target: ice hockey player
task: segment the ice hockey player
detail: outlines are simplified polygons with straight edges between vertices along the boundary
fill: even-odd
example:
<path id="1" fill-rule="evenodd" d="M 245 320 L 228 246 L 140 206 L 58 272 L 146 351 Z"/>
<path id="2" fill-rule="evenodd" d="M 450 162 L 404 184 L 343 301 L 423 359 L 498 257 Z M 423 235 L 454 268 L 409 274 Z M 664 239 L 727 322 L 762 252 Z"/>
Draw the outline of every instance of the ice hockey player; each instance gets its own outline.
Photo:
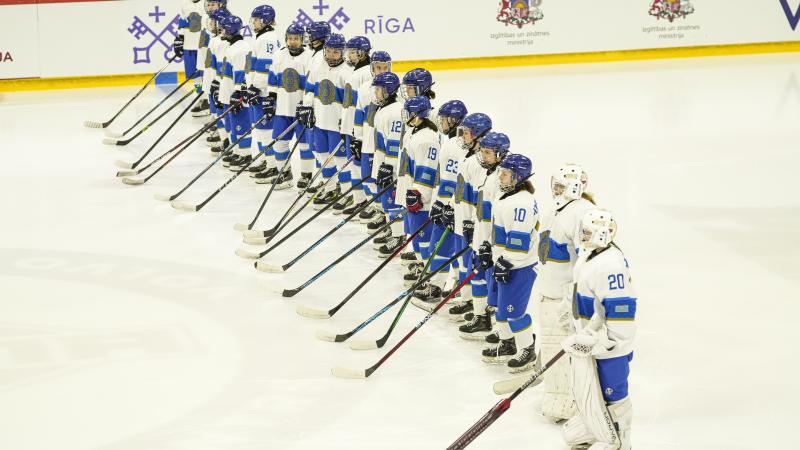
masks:
<path id="1" fill-rule="evenodd" d="M 537 290 L 541 295 L 539 319 L 540 323 L 540 341 L 541 358 L 548 362 L 561 348 L 561 343 L 573 330 L 570 322 L 565 322 L 569 327 L 563 327 L 559 318 L 560 313 L 571 311 L 573 271 L 577 257 L 575 246 L 576 234 L 580 220 L 589 210 L 594 209 L 594 200 L 587 192 L 588 176 L 581 166 L 574 164 L 564 164 L 551 178 L 551 188 L 555 210 L 543 216 L 539 245 L 539 272 L 537 280 Z M 563 358 L 545 372 L 545 392 L 542 404 L 542 411 L 545 416 L 555 421 L 564 420 L 574 417 L 575 409 L 571 388 L 569 362 Z"/>
<path id="2" fill-rule="evenodd" d="M 343 108 L 340 129 L 341 138 L 345 141 L 345 148 L 349 156 L 354 158 L 351 165 L 345 169 L 348 173 L 349 182 L 342 184 L 341 188 L 345 190 L 350 188 L 350 184 L 356 182 L 361 179 L 361 166 L 359 149 L 354 154 L 351 148 L 353 141 L 356 105 L 358 101 L 358 89 L 365 83 L 372 80 L 370 55 L 371 47 L 370 41 L 365 36 L 357 36 L 348 40 L 345 47 L 345 58 L 347 65 L 351 67 L 353 71 L 346 82 L 344 88 L 342 107 Z M 353 188 L 352 194 L 344 197 L 331 208 L 334 214 L 340 214 L 347 208 L 352 206 L 357 207 L 366 200 L 362 185 Z"/>
<path id="3" fill-rule="evenodd" d="M 225 51 L 222 66 L 223 75 L 216 96 L 216 107 L 223 109 L 232 106 L 232 113 L 225 117 L 230 117 L 230 135 L 231 143 L 239 141 L 237 147 L 232 149 L 231 153 L 222 159 L 223 164 L 235 170 L 249 163 L 252 159 L 250 152 L 252 139 L 248 134 L 252 126 L 249 109 L 245 101 L 248 96 L 246 81 L 246 75 L 252 53 L 250 45 L 245 42 L 241 34 L 243 23 L 240 17 L 231 15 L 221 20 L 222 38 L 228 45 Z"/>
<path id="4" fill-rule="evenodd" d="M 173 44 L 173 51 L 176 56 L 183 59 L 185 74 L 186 78 L 200 78 L 202 75 L 198 70 L 198 51 L 201 33 L 203 25 L 205 6 L 200 0 L 182 0 L 181 14 L 179 20 L 178 33 Z"/>
<path id="5" fill-rule="evenodd" d="M 217 108 L 215 98 L 222 76 L 224 53 L 228 44 L 222 38 L 222 29 L 220 25 L 223 19 L 232 14 L 225 8 L 221 7 L 209 12 L 209 29 L 212 35 L 209 43 L 207 60 L 208 70 L 204 70 L 203 87 L 204 92 L 208 92 L 211 112 L 218 117 L 223 113 L 222 109 Z M 205 141 L 211 148 L 212 153 L 218 153 L 228 147 L 230 140 L 226 125 L 230 119 L 227 115 L 225 119 L 218 120 L 216 126 Z M 207 9 L 220 3 L 221 2 L 207 2 Z"/>
<path id="6" fill-rule="evenodd" d="M 273 116 L 273 139 L 277 139 L 295 120 L 295 113 L 303 98 L 306 78 L 312 55 L 303 47 L 304 31 L 302 25 L 292 24 L 285 30 L 286 47 L 279 51 L 270 69 L 269 82 L 269 91 L 262 104 L 264 114 Z M 297 125 L 294 131 L 275 143 L 274 148 L 276 162 L 281 165 L 288 159 L 290 142 L 292 135 L 299 140 L 298 147 L 301 163 L 301 171 L 306 180 L 302 186 L 298 185 L 301 189 L 306 187 L 314 166 L 314 158 L 309 149 L 308 141 L 312 136 L 312 131 L 308 129 L 303 132 L 303 126 Z M 292 176 L 291 168 L 287 166 L 287 170 L 281 176 L 274 189 L 284 189 L 291 186 Z M 261 180 L 277 179 L 278 171 L 276 168 L 273 175 L 268 170 L 255 175 L 257 183 L 267 183 Z"/>
<path id="7" fill-rule="evenodd" d="M 366 200 L 376 195 L 378 191 L 372 176 L 372 168 L 376 148 L 375 143 L 375 133 L 374 122 L 379 106 L 374 100 L 374 88 L 372 82 L 379 74 L 391 71 L 391 57 L 387 51 L 375 51 L 371 56 L 370 70 L 372 77 L 363 83 L 358 89 L 354 118 L 353 138 L 350 147 L 351 156 L 358 157 L 361 169 L 360 179 L 364 180 L 361 186 Z M 362 223 L 368 223 L 378 215 L 382 215 L 380 203 L 376 201 L 360 213 L 358 219 Z M 360 206 L 354 202 L 354 205 L 343 210 L 343 214 L 350 214 Z M 376 239 L 384 239 L 392 233 L 388 230 L 381 236 L 377 236 Z M 379 247 L 386 242 L 380 242 Z"/>
<path id="8" fill-rule="evenodd" d="M 433 249 L 447 229 L 449 231 L 432 261 L 432 267 L 443 267 L 444 262 L 456 252 L 466 247 L 463 237 L 463 229 L 459 223 L 457 234 L 455 211 L 450 204 L 457 185 L 458 168 L 466 153 L 456 137 L 457 129 L 467 114 L 467 108 L 461 100 L 452 100 L 443 104 L 437 113 L 437 125 L 439 132 L 441 154 L 439 158 L 438 176 L 439 180 L 436 192 L 436 199 L 430 207 L 430 217 L 433 222 L 431 233 L 429 248 Z M 415 293 L 411 303 L 431 313 L 441 299 L 450 266 L 443 269 Z M 455 263 L 452 267 L 459 269 L 459 264 Z"/>
<path id="9" fill-rule="evenodd" d="M 324 47 L 325 43 L 331 34 L 331 28 L 329 23 L 322 21 L 311 23 L 307 28 L 306 31 L 310 53 L 310 62 L 308 70 L 306 74 L 306 84 L 304 88 L 305 95 L 313 95 L 315 86 L 308 81 L 312 73 L 317 67 L 327 65 L 324 56 Z M 313 111 L 313 105 L 309 106 L 305 106 L 302 104 L 297 107 L 296 117 L 302 120 L 308 131 L 306 132 L 310 150 L 316 159 L 315 144 L 315 132 L 313 119 L 310 115 Z M 301 172 L 301 177 L 298 181 L 297 186 L 300 189 L 305 189 L 307 184 L 312 178 L 311 172 Z M 323 177 L 330 178 L 336 171 L 335 164 L 330 164 L 321 169 Z M 318 188 L 323 184 L 319 180 L 316 186 L 308 187 L 307 192 L 310 194 L 315 194 Z M 317 167 L 321 164 L 317 162 Z"/>
<path id="10" fill-rule="evenodd" d="M 517 373 L 532 369 L 536 361 L 535 340 L 531 315 L 527 311 L 536 276 L 539 218 L 539 208 L 534 196 L 534 188 L 529 179 L 533 174 L 531 160 L 523 155 L 511 154 L 502 159 L 497 172 L 497 183 L 500 197 L 492 201 L 493 242 L 488 257 L 494 264 L 491 270 L 497 297 L 497 323 L 500 342 L 482 352 L 484 359 L 490 362 L 506 361 L 510 372 Z M 481 255 L 482 263 L 486 255 Z"/>
<path id="11" fill-rule="evenodd" d="M 576 400 L 577 414 L 566 422 L 563 428 L 566 441 L 570 446 L 595 450 L 630 450 L 632 408 L 628 393 L 629 364 L 632 359 L 637 298 L 632 286 L 628 263 L 619 247 L 614 242 L 617 225 L 610 211 L 596 209 L 585 214 L 581 220 L 577 240 L 580 254 L 575 266 L 575 288 L 573 310 L 577 311 L 576 332 L 562 341 L 562 347 L 569 353 L 572 372 L 572 389 Z"/>
<path id="12" fill-rule="evenodd" d="M 265 157 L 263 162 L 249 169 L 252 175 L 273 169 L 273 173 L 277 172 L 274 149 L 266 146 L 272 141 L 272 115 L 265 120 L 260 120 L 264 115 L 263 104 L 267 95 L 269 72 L 277 53 L 284 45 L 275 29 L 275 11 L 270 5 L 259 5 L 252 11 L 250 20 L 255 36 L 251 42 L 252 52 L 250 71 L 247 76 L 248 87 L 246 100 L 249 106 L 251 120 L 255 125 L 253 136 L 256 143 L 250 156 L 254 157 L 261 151 Z M 267 178 L 271 181 L 275 177 Z"/>

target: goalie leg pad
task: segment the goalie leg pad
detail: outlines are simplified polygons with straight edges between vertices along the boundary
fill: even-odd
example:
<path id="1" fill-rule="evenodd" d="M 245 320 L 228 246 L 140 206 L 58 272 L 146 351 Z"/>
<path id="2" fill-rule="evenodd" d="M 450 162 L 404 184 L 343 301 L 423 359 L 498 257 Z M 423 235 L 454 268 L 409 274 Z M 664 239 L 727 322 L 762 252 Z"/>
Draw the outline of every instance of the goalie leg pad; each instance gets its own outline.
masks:
<path id="1" fill-rule="evenodd" d="M 571 356 L 571 364 L 573 379 L 573 394 L 576 400 L 577 411 L 585 427 L 594 437 L 595 442 L 613 445 L 609 448 L 619 448 L 620 442 L 614 421 L 606 405 L 599 379 L 595 358 L 588 356 Z"/>
<path id="2" fill-rule="evenodd" d="M 545 416 L 555 420 L 569 419 L 575 415 L 576 408 L 572 393 L 572 376 L 568 358 L 562 358 L 545 372 L 545 393 L 542 404 L 542 412 Z M 544 361 L 548 361 L 561 350 L 560 342 L 570 334 L 559 324 L 559 316 L 562 299 L 542 297 L 539 317 L 541 328 L 539 340 L 541 347 L 541 356 Z"/>
<path id="3" fill-rule="evenodd" d="M 562 428 L 563 435 L 566 443 L 571 447 L 586 445 L 586 446 L 591 445 L 594 441 L 594 436 L 586 427 L 579 415 L 577 415 L 567 421 Z"/>

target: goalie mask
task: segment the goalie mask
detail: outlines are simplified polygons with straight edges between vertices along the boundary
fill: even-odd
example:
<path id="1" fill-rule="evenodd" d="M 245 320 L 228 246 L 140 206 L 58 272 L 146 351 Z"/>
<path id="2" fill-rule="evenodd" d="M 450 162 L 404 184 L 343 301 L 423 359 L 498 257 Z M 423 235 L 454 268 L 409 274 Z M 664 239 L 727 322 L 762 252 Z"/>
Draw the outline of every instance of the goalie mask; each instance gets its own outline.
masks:
<path id="1" fill-rule="evenodd" d="M 587 175 L 580 165 L 568 163 L 562 166 L 558 171 L 551 179 L 551 188 L 556 208 L 561 208 L 571 201 L 581 198 L 586 189 L 588 181 Z"/>
<path id="2" fill-rule="evenodd" d="M 577 237 L 579 242 L 575 245 L 583 250 L 590 251 L 600 248 L 606 248 L 613 242 L 617 229 L 617 225 L 612 215 L 609 211 L 601 209 L 595 209 L 586 213 L 581 220 L 579 230 Z"/>

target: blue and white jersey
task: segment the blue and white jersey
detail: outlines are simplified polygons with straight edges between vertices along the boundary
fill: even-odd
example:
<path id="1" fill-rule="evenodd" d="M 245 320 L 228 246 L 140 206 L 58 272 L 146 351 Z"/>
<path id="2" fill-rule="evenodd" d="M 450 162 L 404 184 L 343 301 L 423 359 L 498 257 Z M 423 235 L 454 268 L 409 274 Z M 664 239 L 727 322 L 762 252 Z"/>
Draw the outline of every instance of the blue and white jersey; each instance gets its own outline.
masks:
<path id="1" fill-rule="evenodd" d="M 375 130 L 375 119 L 379 106 L 374 103 L 374 91 L 372 85 L 372 79 L 366 82 L 358 89 L 357 102 L 354 113 L 353 137 L 362 141 L 362 154 L 372 154 L 376 153 Z"/>
<path id="2" fill-rule="evenodd" d="M 633 351 L 633 342 L 636 332 L 635 319 L 637 307 L 637 297 L 632 285 L 628 264 L 622 252 L 616 246 L 612 245 L 605 249 L 592 252 L 582 251 L 575 266 L 575 278 L 576 286 L 573 301 L 573 310 L 578 317 L 576 325 L 578 331 L 590 325 L 593 330 L 602 330 L 604 325 L 608 336 L 614 345 L 608 352 L 596 356 L 597 359 L 607 359 L 627 355 Z"/>
<path id="3" fill-rule="evenodd" d="M 537 281 L 542 295 L 549 298 L 558 299 L 564 295 L 564 286 L 573 284 L 573 271 L 577 258 L 577 254 L 574 243 L 581 218 L 589 211 L 595 207 L 589 200 L 582 198 L 570 202 L 548 214 L 543 218 L 539 246 L 539 277 Z"/>
<path id="4" fill-rule="evenodd" d="M 440 135 L 441 156 L 439 159 L 439 182 L 436 194 L 436 199 L 446 204 L 452 199 L 456 189 L 458 178 L 459 165 L 466 155 L 466 151 L 462 149 L 457 138 L 444 135 Z"/>
<path id="5" fill-rule="evenodd" d="M 219 101 L 224 104 L 229 104 L 231 95 L 233 92 L 246 84 L 246 80 L 250 67 L 250 63 L 252 55 L 252 48 L 242 39 L 236 41 L 225 49 L 224 57 L 222 65 L 222 80 L 220 84 L 219 97 Z"/>
<path id="6" fill-rule="evenodd" d="M 340 134 L 355 136 L 354 132 L 356 108 L 358 107 L 359 99 L 361 92 L 360 88 L 367 83 L 371 83 L 373 78 L 370 65 L 367 64 L 360 67 L 356 66 L 354 70 L 350 75 L 345 85 L 342 120 L 340 127 Z"/>
<path id="7" fill-rule="evenodd" d="M 250 63 L 251 70 L 248 76 L 248 84 L 260 89 L 261 96 L 266 96 L 268 88 L 270 69 L 274 62 L 274 60 L 281 48 L 283 48 L 283 44 L 278 34 L 274 31 L 266 31 L 256 36 L 251 42 L 253 50 Z"/>
<path id="8" fill-rule="evenodd" d="M 182 0 L 181 13 L 178 26 L 178 34 L 183 35 L 184 39 L 184 50 L 199 50 L 200 35 L 204 28 L 204 22 L 206 17 L 204 2 L 200 0 Z"/>
<path id="9" fill-rule="evenodd" d="M 481 169 L 486 173 L 483 184 L 477 187 L 478 191 L 476 198 L 475 215 L 474 244 L 479 245 L 484 242 L 492 243 L 494 230 L 492 223 L 494 202 L 498 200 L 501 194 L 499 190 L 498 181 L 498 175 L 499 171 L 495 170 L 490 173 L 485 169 Z"/>
<path id="10" fill-rule="evenodd" d="M 311 61 L 311 52 L 307 50 L 296 56 L 292 56 L 288 49 L 284 48 L 277 53 L 271 66 L 268 81 L 268 92 L 277 93 L 276 106 L 276 115 L 291 117 L 295 117 L 297 105 L 301 104 L 305 93 L 306 77 Z"/>
<path id="11" fill-rule="evenodd" d="M 533 194 L 525 190 L 521 190 L 513 194 L 502 196 L 494 201 L 492 206 L 493 222 L 493 257 L 495 261 L 501 257 L 513 264 L 515 269 L 531 266 L 538 263 L 537 248 L 538 250 L 539 208 Z"/>
<path id="12" fill-rule="evenodd" d="M 198 68 L 203 70 L 202 87 L 204 92 L 208 93 L 212 81 L 213 81 L 216 74 L 216 69 L 210 48 L 215 39 L 220 39 L 213 36 L 205 27 L 201 32 L 198 53 Z"/>
<path id="13" fill-rule="evenodd" d="M 463 237 L 463 221 L 471 221 L 476 222 L 477 229 L 477 218 L 476 207 L 478 203 L 478 195 L 480 190 L 486 181 L 487 171 L 480 164 L 478 160 L 477 154 L 473 154 L 463 160 L 459 165 L 459 172 L 457 176 L 457 181 L 456 190 L 453 199 L 456 221 L 456 233 L 460 230 Z M 472 245 L 473 249 L 477 249 L 483 241 L 479 241 L 474 236 Z M 457 218 L 462 217 L 461 221 Z"/>
<path id="14" fill-rule="evenodd" d="M 406 130 L 404 146 L 402 150 L 400 163 L 396 197 L 396 203 L 405 204 L 406 191 L 413 190 L 418 190 L 421 194 L 423 205 L 421 211 L 428 211 L 435 199 L 434 193 L 437 182 L 440 151 L 439 144 L 438 132 L 424 125 L 411 130 Z"/>
<path id="15" fill-rule="evenodd" d="M 332 68 L 323 59 L 322 63 L 312 64 L 312 68 L 306 81 L 306 91 L 303 102 L 303 106 L 313 106 L 316 122 L 316 127 L 322 130 L 340 132 L 340 122 L 342 118 L 343 105 L 345 101 L 345 86 L 353 69 L 344 63 Z"/>
<path id="16" fill-rule="evenodd" d="M 214 71 L 214 77 L 211 81 L 217 81 L 221 84 L 223 79 L 223 75 L 225 64 L 225 55 L 229 45 L 228 41 L 223 40 L 220 36 L 212 37 L 209 47 L 209 51 L 211 55 L 211 60 Z"/>
<path id="17" fill-rule="evenodd" d="M 399 171 L 400 141 L 403 122 L 401 118 L 402 104 L 398 101 L 394 101 L 379 108 L 375 114 L 374 118 L 375 136 L 375 156 L 372 171 L 372 177 L 377 178 L 379 168 L 383 164 L 391 165 L 395 170 L 395 176 L 398 177 Z M 398 196 L 397 204 L 402 204 Z"/>

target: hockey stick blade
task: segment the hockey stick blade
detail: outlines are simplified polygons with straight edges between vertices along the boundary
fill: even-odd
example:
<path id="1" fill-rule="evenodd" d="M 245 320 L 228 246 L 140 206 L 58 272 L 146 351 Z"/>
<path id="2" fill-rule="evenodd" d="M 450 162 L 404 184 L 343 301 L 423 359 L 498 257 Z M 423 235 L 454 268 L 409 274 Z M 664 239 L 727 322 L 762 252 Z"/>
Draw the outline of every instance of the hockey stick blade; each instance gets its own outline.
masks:
<path id="1" fill-rule="evenodd" d="M 237 249 L 235 252 L 236 255 L 242 258 L 247 259 L 256 259 L 260 258 L 258 253 L 253 253 L 243 249 Z"/>
<path id="2" fill-rule="evenodd" d="M 121 170 L 116 173 L 116 177 L 119 178 L 125 177 L 134 176 L 139 174 L 139 171 L 135 170 Z"/>
<path id="3" fill-rule="evenodd" d="M 370 350 L 379 348 L 376 341 L 372 340 L 354 340 L 349 342 L 349 347 L 353 350 Z"/>
<path id="4" fill-rule="evenodd" d="M 283 267 L 267 264 L 260 261 L 255 261 L 254 267 L 258 270 L 263 272 L 274 273 L 283 273 L 284 271 Z"/>
<path id="5" fill-rule="evenodd" d="M 174 199 L 171 195 L 159 194 L 154 194 L 153 197 L 155 200 L 167 202 L 174 200 Z"/>
<path id="6" fill-rule="evenodd" d="M 270 230 L 257 230 L 247 229 L 243 231 L 243 236 L 246 238 L 258 238 L 262 239 L 266 237 L 268 237 L 272 234 L 267 234 L 267 231 L 272 231 Z"/>
<path id="7" fill-rule="evenodd" d="M 118 140 L 113 138 L 107 137 L 105 138 L 103 138 L 102 143 L 106 145 L 118 145 Z"/>
<path id="8" fill-rule="evenodd" d="M 125 161 L 117 160 L 114 163 L 115 166 L 124 169 L 131 169 L 133 168 L 133 164 Z"/>
<path id="9" fill-rule="evenodd" d="M 331 369 L 332 375 L 338 378 L 351 379 L 367 379 L 366 371 L 362 369 L 354 369 L 339 367 L 335 367 Z"/>
<path id="10" fill-rule="evenodd" d="M 325 311 L 316 309 L 301 305 L 299 305 L 296 309 L 297 314 L 307 318 L 320 319 L 327 319 L 331 317 L 329 311 Z"/>
<path id="11" fill-rule="evenodd" d="M 318 329 L 315 333 L 315 337 L 320 340 L 325 341 L 334 342 L 338 342 L 339 335 L 326 330 Z"/>
<path id="12" fill-rule="evenodd" d="M 123 134 L 109 129 L 105 129 L 105 134 L 107 137 L 114 138 L 119 138 L 123 136 Z"/>
<path id="13" fill-rule="evenodd" d="M 174 209 L 179 210 L 191 212 L 194 212 L 198 210 L 196 205 L 187 202 L 181 201 L 171 201 L 170 204 Z"/>
<path id="14" fill-rule="evenodd" d="M 144 184 L 144 180 L 142 179 L 136 179 L 124 177 L 121 181 L 125 184 L 128 185 L 139 185 Z"/>
<path id="15" fill-rule="evenodd" d="M 247 244 L 248 245 L 263 245 L 267 243 L 267 238 L 263 237 L 243 237 L 243 243 Z"/>
<path id="16" fill-rule="evenodd" d="M 246 232 L 248 229 L 249 231 L 249 226 L 247 224 L 237 223 L 234 226 L 234 230 L 237 231 L 242 232 Z"/>
<path id="17" fill-rule="evenodd" d="M 104 128 L 103 124 L 98 122 L 92 121 L 87 121 L 84 121 L 84 126 L 88 128 L 94 128 L 98 129 L 100 128 Z"/>
<path id="18" fill-rule="evenodd" d="M 284 297 L 289 298 L 295 296 L 299 291 L 300 293 L 300 289 L 283 289 L 281 293 L 282 297 Z"/>
<path id="19" fill-rule="evenodd" d="M 532 374 L 528 374 L 499 381 L 493 384 L 493 390 L 496 395 L 504 395 L 512 393 L 521 387 L 531 378 Z M 539 384 L 543 381 L 543 377 L 538 377 L 529 387 L 535 386 Z"/>

